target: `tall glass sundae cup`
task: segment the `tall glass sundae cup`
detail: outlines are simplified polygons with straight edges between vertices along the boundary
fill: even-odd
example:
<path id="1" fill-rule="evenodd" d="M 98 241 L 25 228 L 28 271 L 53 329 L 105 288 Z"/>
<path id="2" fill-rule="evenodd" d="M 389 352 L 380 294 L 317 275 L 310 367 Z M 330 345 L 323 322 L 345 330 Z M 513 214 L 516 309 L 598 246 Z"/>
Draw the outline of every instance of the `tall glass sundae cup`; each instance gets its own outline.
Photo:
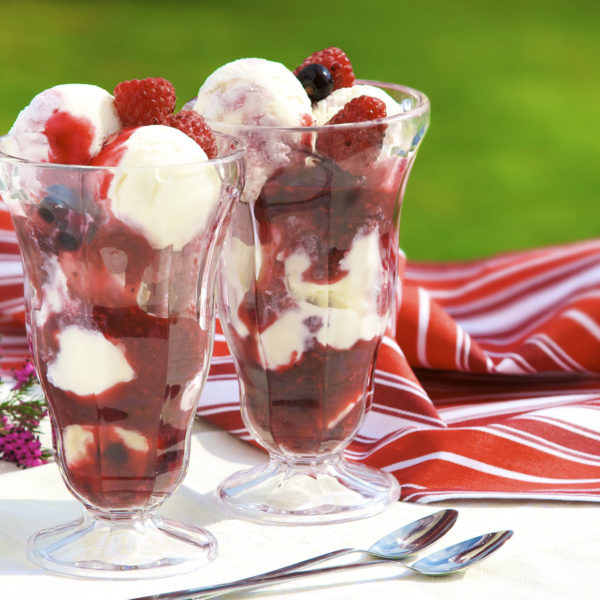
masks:
<path id="1" fill-rule="evenodd" d="M 11 214 L 19 241 L 25 272 L 29 333 L 36 366 L 49 406 L 59 468 L 65 484 L 86 509 L 81 520 L 40 531 L 29 540 L 29 559 L 47 569 L 71 575 L 113 578 L 157 577 L 192 570 L 212 560 L 216 550 L 215 537 L 200 527 L 162 518 L 157 510 L 183 480 L 188 464 L 190 433 L 196 406 L 210 363 L 213 334 L 213 292 L 217 259 L 243 177 L 243 147 L 228 136 L 217 135 L 219 158 L 192 163 L 152 167 L 94 167 L 29 162 L 0 153 L 0 192 Z M 168 199 L 167 214 L 154 214 L 145 194 Z"/>
<path id="2" fill-rule="evenodd" d="M 399 486 L 391 474 L 344 459 L 344 448 L 352 441 L 364 417 L 373 393 L 375 359 L 385 330 L 389 325 L 396 291 L 400 211 L 405 184 L 429 119 L 429 101 L 421 92 L 398 85 L 361 81 L 384 90 L 402 106 L 403 113 L 377 120 L 312 127 L 285 128 L 211 123 L 215 128 L 237 137 L 247 144 L 247 184 L 241 202 L 236 206 L 221 258 L 218 291 L 219 314 L 240 381 L 242 418 L 255 440 L 270 453 L 267 465 L 236 473 L 220 485 L 217 497 L 237 514 L 253 520 L 290 524 L 327 523 L 371 516 L 399 498 Z M 380 139 L 381 143 L 333 157 L 326 151 L 346 135 L 359 140 Z"/>

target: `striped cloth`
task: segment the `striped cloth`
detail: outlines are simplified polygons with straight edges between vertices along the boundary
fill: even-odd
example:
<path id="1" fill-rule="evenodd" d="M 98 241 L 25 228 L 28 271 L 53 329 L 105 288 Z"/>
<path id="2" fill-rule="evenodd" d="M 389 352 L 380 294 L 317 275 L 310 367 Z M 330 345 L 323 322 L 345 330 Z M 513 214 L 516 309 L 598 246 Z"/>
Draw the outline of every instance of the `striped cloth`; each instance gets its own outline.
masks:
<path id="1" fill-rule="evenodd" d="M 600 501 L 600 240 L 501 255 L 490 259 L 452 264 L 407 263 L 399 306 L 397 336 L 385 335 L 376 363 L 374 403 L 347 454 L 350 458 L 391 471 L 400 482 L 402 499 L 423 502 L 457 498 L 527 498 Z M 209 380 L 202 398 L 198 414 L 250 442 L 250 437 L 241 420 L 233 365 L 223 334 L 217 333 Z"/>
<path id="2" fill-rule="evenodd" d="M 349 458 L 386 469 L 399 479 L 404 500 L 426 502 L 455 498 L 528 498 L 600 501 L 600 239 L 502 255 L 493 258 L 453 264 L 406 263 L 402 296 L 398 293 L 397 335 L 386 334 L 376 364 L 374 403 L 347 454 Z M 21 365 L 28 352 L 24 329 L 22 277 L 16 242 L 7 213 L 0 208 L 0 326 L 3 373 Z M 222 333 L 218 326 L 211 368 L 198 414 L 247 441 L 251 439 L 241 420 L 234 366 Z"/>

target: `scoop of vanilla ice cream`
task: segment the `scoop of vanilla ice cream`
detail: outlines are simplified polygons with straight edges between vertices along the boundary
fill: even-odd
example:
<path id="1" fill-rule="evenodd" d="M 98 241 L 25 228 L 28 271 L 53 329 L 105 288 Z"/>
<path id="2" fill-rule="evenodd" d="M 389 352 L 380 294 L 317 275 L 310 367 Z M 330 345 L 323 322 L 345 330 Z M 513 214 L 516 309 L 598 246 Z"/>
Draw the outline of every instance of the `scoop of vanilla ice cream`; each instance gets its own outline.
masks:
<path id="1" fill-rule="evenodd" d="M 302 85 L 293 73 L 281 63 L 258 58 L 244 58 L 226 64 L 214 71 L 206 80 L 199 90 L 194 109 L 209 121 L 227 123 L 237 125 L 253 125 L 287 127 L 295 127 L 311 124 L 311 102 Z"/>
<path id="2" fill-rule="evenodd" d="M 224 65 L 211 74 L 200 88 L 194 107 L 213 127 L 240 138 L 247 146 L 246 165 L 246 179 L 242 199 L 249 203 L 258 196 L 264 183 L 276 169 L 288 163 L 290 159 L 290 147 L 300 144 L 300 135 L 272 128 L 302 127 L 313 123 L 311 102 L 302 85 L 291 70 L 280 63 L 258 58 L 243 58 Z M 261 126 L 255 129 L 244 129 L 244 126 Z"/>
<path id="3" fill-rule="evenodd" d="M 115 166 L 119 167 L 112 180 L 108 192 L 112 213 L 121 221 L 142 232 L 152 246 L 158 250 L 172 246 L 175 251 L 179 251 L 205 228 L 215 211 L 220 196 L 220 180 L 214 166 L 208 162 L 204 150 L 191 138 L 177 129 L 161 125 L 149 125 L 127 131 L 105 145 L 104 149 L 93 161 L 93 165 Z"/>
<path id="4" fill-rule="evenodd" d="M 63 454 L 67 464 L 71 468 L 75 468 L 81 465 L 92 461 L 95 456 L 96 440 L 96 428 L 93 426 L 83 426 L 76 424 L 67 426 L 63 431 L 62 442 Z"/>
<path id="5" fill-rule="evenodd" d="M 47 373 L 49 381 L 58 388 L 81 395 L 99 394 L 119 383 L 130 381 L 135 377 L 135 373 L 126 359 L 123 350 L 105 338 L 102 333 L 71 325 L 60 331 L 58 335 L 59 351 L 55 359 L 48 364 Z"/>
<path id="6" fill-rule="evenodd" d="M 3 143 L 3 152 L 34 162 L 68 162 L 72 164 L 86 164 L 100 149 L 109 136 L 121 128 L 121 124 L 115 108 L 112 95 L 98 86 L 85 84 L 63 84 L 48 89 L 35 96 L 29 105 L 21 111 Z"/>
<path id="7" fill-rule="evenodd" d="M 261 340 L 262 357 L 266 368 L 274 369 L 287 364 L 292 360 L 299 361 L 313 336 L 320 344 L 342 350 L 350 349 L 358 340 L 370 340 L 383 334 L 388 315 L 380 315 L 378 308 L 382 282 L 380 240 L 377 230 L 365 235 L 358 235 L 353 242 L 351 249 L 340 263 L 340 267 L 348 274 L 333 284 L 320 284 L 304 280 L 304 274 L 311 264 L 309 256 L 302 252 L 293 254 L 285 259 L 285 281 L 288 294 L 295 300 L 296 305 L 285 311 L 262 333 Z M 309 326 L 311 322 L 322 323 L 316 332 Z"/>

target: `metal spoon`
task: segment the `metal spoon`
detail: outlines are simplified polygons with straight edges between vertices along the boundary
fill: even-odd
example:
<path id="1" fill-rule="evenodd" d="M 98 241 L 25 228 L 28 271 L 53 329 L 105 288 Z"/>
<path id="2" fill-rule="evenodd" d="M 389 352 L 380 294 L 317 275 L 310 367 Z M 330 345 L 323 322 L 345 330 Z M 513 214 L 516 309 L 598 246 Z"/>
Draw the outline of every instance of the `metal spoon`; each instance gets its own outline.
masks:
<path id="1" fill-rule="evenodd" d="M 411 565 L 403 564 L 406 568 L 424 575 L 434 576 L 444 575 L 461 570 L 478 562 L 502 546 L 513 534 L 513 530 L 505 530 L 486 534 L 463 541 L 435 552 L 419 560 Z"/>
<path id="2" fill-rule="evenodd" d="M 451 509 L 445 509 L 432 514 L 410 523 L 384 536 L 371 545 L 368 549 L 346 548 L 333 551 L 313 557 L 267 572 L 244 579 L 247 580 L 261 579 L 297 570 L 345 555 L 353 553 L 361 553 L 388 560 L 396 560 L 404 558 L 416 553 L 440 539 L 456 522 L 458 515 L 458 511 Z"/>
<path id="3" fill-rule="evenodd" d="M 230 583 L 241 585 L 274 577 L 351 553 L 362 553 L 386 560 L 398 560 L 412 555 L 437 541 L 454 525 L 459 513 L 453 509 L 445 509 L 432 514 L 410 523 L 388 534 L 377 541 L 366 550 L 355 548 L 346 548 L 333 551 L 247 578 L 241 579 Z M 202 594 L 210 590 L 216 592 L 220 590 L 222 585 L 228 586 L 231 584 L 222 584 L 208 588 L 200 588 L 136 598 L 132 600 L 159 600 L 185 597 L 185 595 Z M 184 596 L 172 594 L 184 594 Z"/>
<path id="4" fill-rule="evenodd" d="M 514 534 L 510 529 L 486 534 L 463 541 L 436 552 L 410 565 L 389 559 L 368 561 L 302 571 L 295 571 L 273 576 L 259 578 L 252 578 L 235 582 L 200 588 L 183 590 L 139 598 L 132 600 L 187 600 L 216 597 L 239 589 L 253 589 L 270 585 L 284 581 L 308 576 L 376 565 L 394 565 L 407 568 L 419 574 L 430 576 L 436 576 L 445 575 L 462 570 L 480 561 L 502 546 Z"/>

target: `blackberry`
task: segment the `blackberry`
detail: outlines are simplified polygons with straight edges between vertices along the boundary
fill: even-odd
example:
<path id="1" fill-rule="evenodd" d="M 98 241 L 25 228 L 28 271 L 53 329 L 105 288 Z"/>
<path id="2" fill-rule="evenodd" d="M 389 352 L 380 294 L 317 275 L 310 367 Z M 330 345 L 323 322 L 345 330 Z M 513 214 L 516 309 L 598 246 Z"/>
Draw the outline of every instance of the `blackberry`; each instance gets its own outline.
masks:
<path id="1" fill-rule="evenodd" d="M 73 191 L 69 188 L 60 184 L 56 184 L 48 187 L 46 191 L 47 195 L 43 198 L 38 207 L 38 214 L 44 221 L 50 224 L 56 223 L 60 228 L 60 223 L 65 221 L 71 208 L 76 205 L 77 200 Z"/>
<path id="2" fill-rule="evenodd" d="M 39 204 L 37 211 L 41 219 L 50 224 L 64 220 L 69 210 L 67 206 L 61 201 L 52 196 L 45 196 Z"/>
<path id="3" fill-rule="evenodd" d="M 80 248 L 88 224 L 86 215 L 75 208 L 78 203 L 78 199 L 70 188 L 60 185 L 52 185 L 47 188 L 47 194 L 37 207 L 37 213 L 42 220 L 53 227 L 56 232 L 54 239 L 59 248 L 68 251 L 74 251 Z"/>
<path id="4" fill-rule="evenodd" d="M 76 251 L 81 245 L 82 241 L 81 236 L 75 235 L 66 231 L 60 231 L 57 235 L 56 239 L 58 243 L 64 250 L 71 251 Z"/>

